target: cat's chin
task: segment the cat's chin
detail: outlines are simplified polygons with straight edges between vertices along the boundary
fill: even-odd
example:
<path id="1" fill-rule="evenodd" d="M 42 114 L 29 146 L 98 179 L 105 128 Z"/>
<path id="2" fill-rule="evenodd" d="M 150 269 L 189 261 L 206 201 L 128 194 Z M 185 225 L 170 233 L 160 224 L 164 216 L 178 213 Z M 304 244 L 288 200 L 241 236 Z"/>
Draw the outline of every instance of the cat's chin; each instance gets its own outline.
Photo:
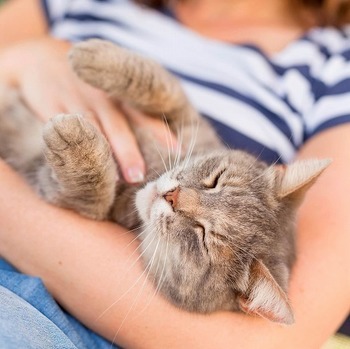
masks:
<path id="1" fill-rule="evenodd" d="M 157 195 L 156 182 L 151 182 L 137 192 L 135 201 L 136 207 L 141 218 L 144 222 L 149 222 L 151 213 L 151 209 L 153 204 L 157 197 Z"/>

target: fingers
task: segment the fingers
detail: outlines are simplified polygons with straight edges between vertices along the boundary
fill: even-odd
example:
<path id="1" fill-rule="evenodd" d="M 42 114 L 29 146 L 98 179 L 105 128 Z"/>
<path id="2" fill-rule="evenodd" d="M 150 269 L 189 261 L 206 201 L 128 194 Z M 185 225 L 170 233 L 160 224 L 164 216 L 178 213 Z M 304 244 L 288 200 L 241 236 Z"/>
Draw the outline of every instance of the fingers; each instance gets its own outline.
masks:
<path id="1" fill-rule="evenodd" d="M 4 75 L 4 80 L 8 81 L 17 86 L 29 108 L 44 122 L 59 113 L 69 113 L 80 112 L 92 122 L 96 127 L 101 128 L 109 141 L 124 177 L 129 182 L 134 183 L 144 181 L 145 165 L 133 133 L 123 113 L 117 109 L 105 95 L 80 81 L 73 72 L 66 61 L 65 56 L 69 45 L 62 43 L 50 43 L 31 43 L 19 47 L 18 50 L 9 55 L 8 61 L 12 64 L 14 60 L 20 62 L 23 55 L 30 57 L 30 63 L 24 65 L 20 63 L 13 73 L 7 73 L 5 58 L 3 58 L 0 71 L 0 76 Z"/>
<path id="2" fill-rule="evenodd" d="M 48 121 L 52 116 L 62 113 L 79 113 L 89 120 L 94 126 L 102 131 L 108 140 L 111 146 L 121 170 L 123 176 L 125 180 L 131 183 L 136 183 L 144 181 L 145 167 L 144 161 L 139 150 L 137 142 L 125 116 L 112 102 L 108 100 L 104 93 L 88 86 L 79 81 L 78 82 L 75 77 L 70 79 L 56 80 L 54 84 L 47 85 L 48 80 L 43 80 L 45 84 L 40 84 L 41 78 L 33 87 L 33 80 L 29 83 L 22 83 L 22 88 L 21 92 L 26 103 L 35 114 L 44 122 Z"/>
<path id="3" fill-rule="evenodd" d="M 127 182 L 134 183 L 143 182 L 145 174 L 145 164 L 136 139 L 126 116 L 125 112 L 130 113 L 130 117 L 141 126 L 151 130 L 157 140 L 171 148 L 176 141 L 172 134 L 167 130 L 164 124 L 131 109 L 121 110 L 101 91 L 95 89 L 79 80 L 65 64 L 59 62 L 38 70 L 38 64 L 34 65 L 35 69 L 28 69 L 18 77 L 18 86 L 26 103 L 41 120 L 45 122 L 55 115 L 62 113 L 82 113 L 93 125 L 101 130 L 109 141 L 123 176 Z"/>
<path id="4" fill-rule="evenodd" d="M 123 111 L 127 114 L 129 119 L 136 125 L 141 128 L 149 130 L 157 141 L 169 149 L 175 152 L 178 146 L 177 139 L 173 133 L 170 128 L 165 116 L 163 120 L 157 119 L 153 117 L 147 116 L 143 113 L 131 107 L 126 104 L 122 104 L 121 107 Z"/>
<path id="5" fill-rule="evenodd" d="M 104 133 L 108 140 L 116 157 L 118 163 L 120 167 L 124 178 L 130 183 L 138 183 L 144 181 L 145 171 L 145 164 L 142 156 L 135 136 L 130 127 L 127 119 L 123 112 L 117 108 L 115 104 L 108 100 L 101 97 L 95 104 L 95 111 L 98 116 L 99 121 Z"/>
<path id="6" fill-rule="evenodd" d="M 103 132 L 101 125 L 97 116 L 93 109 L 89 107 L 89 102 L 83 97 L 78 89 L 71 89 L 71 91 L 65 91 L 69 93 L 66 93 L 60 97 L 64 100 L 63 113 L 76 114 L 80 114 L 86 119 L 95 127 L 102 132 Z"/>

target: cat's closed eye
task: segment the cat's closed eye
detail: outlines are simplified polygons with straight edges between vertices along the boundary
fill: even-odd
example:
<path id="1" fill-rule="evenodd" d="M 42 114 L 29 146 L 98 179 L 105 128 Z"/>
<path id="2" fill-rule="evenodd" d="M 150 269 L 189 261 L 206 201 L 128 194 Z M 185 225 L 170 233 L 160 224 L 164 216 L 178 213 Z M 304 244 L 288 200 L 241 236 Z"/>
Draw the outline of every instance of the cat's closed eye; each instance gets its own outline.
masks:
<path id="1" fill-rule="evenodd" d="M 214 189 L 218 186 L 220 178 L 225 171 L 225 169 L 219 172 L 213 177 L 211 177 L 204 181 L 203 184 L 206 189 Z"/>

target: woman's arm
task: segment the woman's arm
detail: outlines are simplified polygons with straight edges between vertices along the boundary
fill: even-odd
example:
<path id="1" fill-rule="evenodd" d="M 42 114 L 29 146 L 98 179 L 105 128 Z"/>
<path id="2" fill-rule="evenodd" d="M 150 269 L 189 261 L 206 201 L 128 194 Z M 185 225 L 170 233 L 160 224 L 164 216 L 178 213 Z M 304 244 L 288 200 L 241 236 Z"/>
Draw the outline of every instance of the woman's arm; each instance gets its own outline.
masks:
<path id="1" fill-rule="evenodd" d="M 0 192 L 2 198 L 0 202 L 0 254 L 24 272 L 41 277 L 51 292 L 64 307 L 92 329 L 127 348 L 202 348 L 250 348 L 272 349 L 318 348 L 337 327 L 349 311 L 350 275 L 350 255 L 348 251 L 350 244 L 350 154 L 350 125 L 333 128 L 315 137 L 301 150 L 300 157 L 332 157 L 334 161 L 308 195 L 300 211 L 298 227 L 298 259 L 291 282 L 290 295 L 295 314 L 296 324 L 289 327 L 283 327 L 255 318 L 235 313 L 219 313 L 206 316 L 186 313 L 175 308 L 158 296 L 154 296 L 154 288 L 143 279 L 141 264 L 132 265 L 137 253 L 130 257 L 137 246 L 133 236 L 114 224 L 89 221 L 72 213 L 43 203 L 4 163 L 0 165 Z"/>

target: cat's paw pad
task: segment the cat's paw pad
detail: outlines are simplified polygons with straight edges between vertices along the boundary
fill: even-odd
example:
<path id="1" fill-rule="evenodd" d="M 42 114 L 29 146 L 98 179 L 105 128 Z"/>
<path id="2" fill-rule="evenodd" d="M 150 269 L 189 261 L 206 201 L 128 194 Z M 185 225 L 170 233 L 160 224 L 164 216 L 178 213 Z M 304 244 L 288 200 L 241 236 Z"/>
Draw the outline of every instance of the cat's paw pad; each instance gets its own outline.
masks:
<path id="1" fill-rule="evenodd" d="M 79 145 L 84 142 L 93 140 L 96 136 L 96 132 L 95 128 L 80 115 L 69 115 L 61 114 L 54 117 L 45 125 L 44 130 L 43 136 L 46 144 L 51 150 L 58 151 L 62 151 L 70 147 L 74 147 Z"/>
<path id="2" fill-rule="evenodd" d="M 48 161 L 57 166 L 62 166 L 69 162 L 76 162 L 80 159 L 86 158 L 100 139 L 103 142 L 101 135 L 99 138 L 98 132 L 93 126 L 80 115 L 68 115 L 60 114 L 51 119 L 44 127 L 43 136 L 45 147 L 45 155 Z"/>

